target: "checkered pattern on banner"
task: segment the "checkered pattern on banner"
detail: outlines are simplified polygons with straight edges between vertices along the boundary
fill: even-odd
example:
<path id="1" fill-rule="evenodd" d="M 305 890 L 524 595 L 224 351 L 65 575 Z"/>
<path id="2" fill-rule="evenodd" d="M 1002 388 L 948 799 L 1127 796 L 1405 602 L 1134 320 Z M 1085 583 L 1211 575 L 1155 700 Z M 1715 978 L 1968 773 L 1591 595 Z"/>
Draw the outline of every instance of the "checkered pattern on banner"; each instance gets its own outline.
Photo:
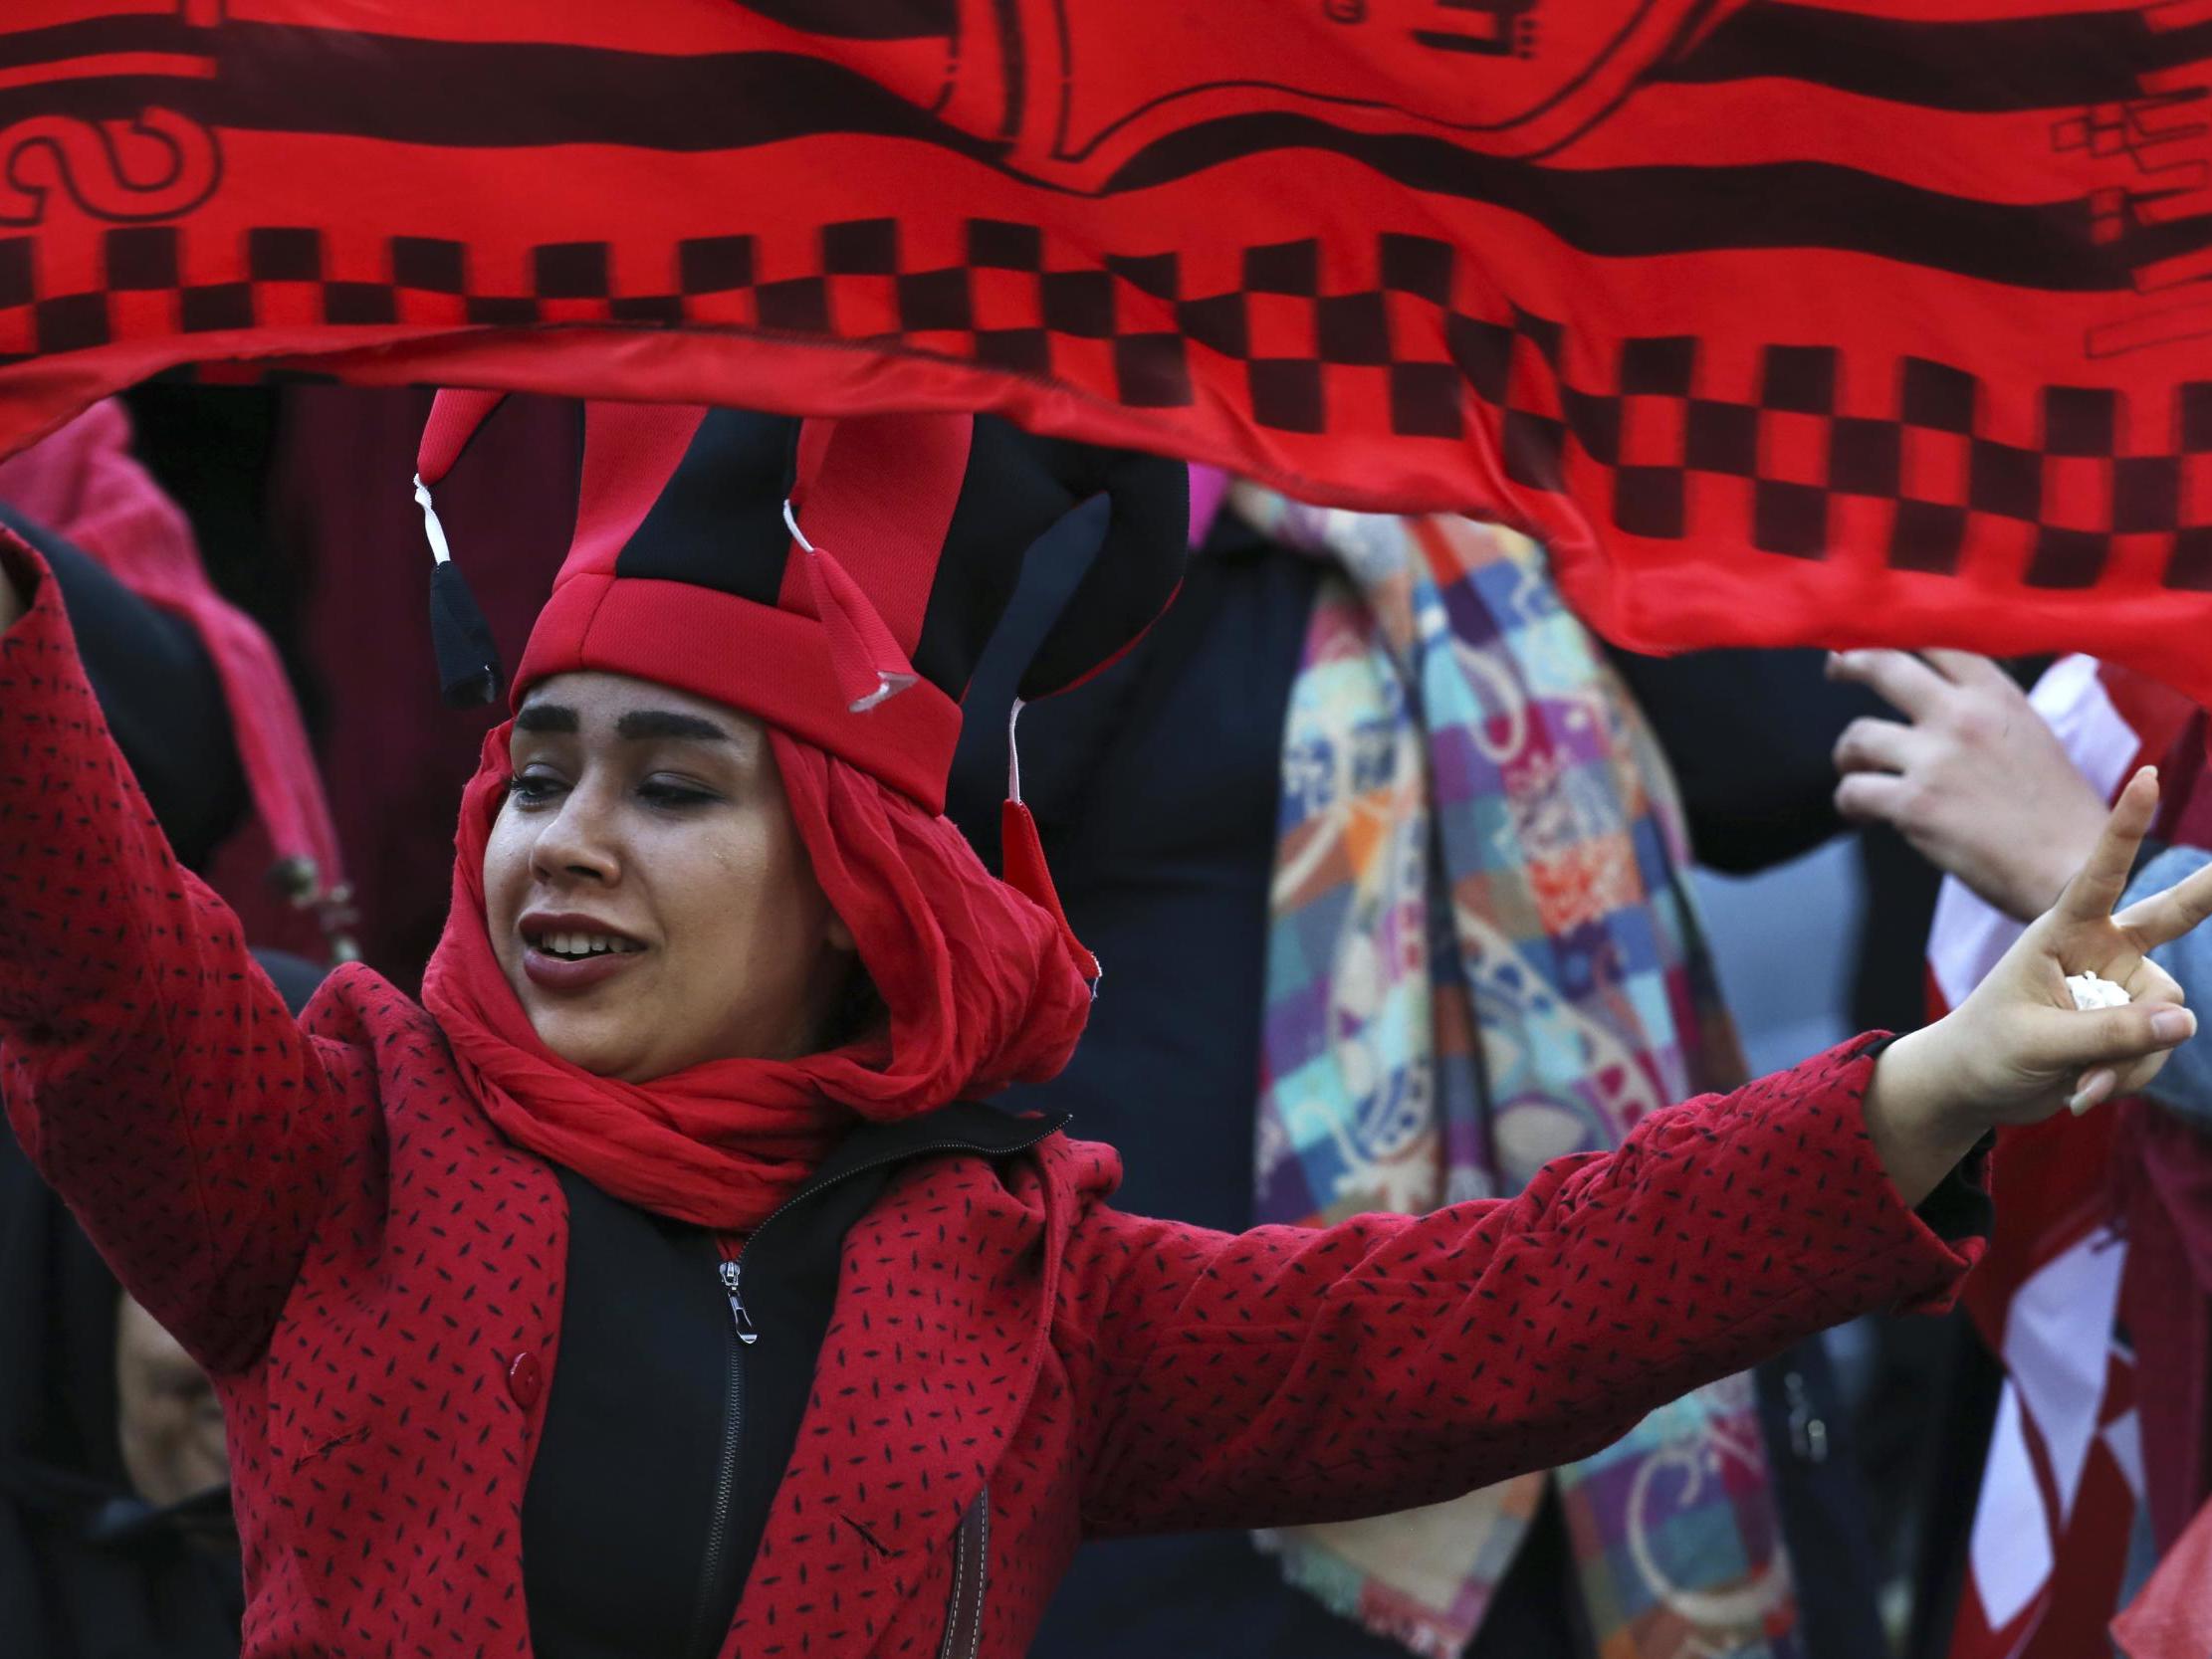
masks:
<path id="1" fill-rule="evenodd" d="M 1241 363 L 1250 415 L 1263 428 L 1317 434 L 1355 405 L 1403 437 L 1459 438 L 1473 398 L 1496 413 L 1507 476 L 1526 489 L 1559 490 L 1569 469 L 1592 465 L 1610 475 L 1612 522 L 1633 536 L 1669 541 L 1698 533 L 1698 495 L 1719 480 L 1750 492 L 1753 545 L 1768 552 L 1818 558 L 1843 533 L 1881 535 L 1892 568 L 1947 573 L 1995 519 L 2027 542 L 2026 583 L 2060 590 L 2096 584 L 2119 536 L 2156 537 L 2167 587 L 2212 591 L 2212 380 L 2183 384 L 2154 453 L 2127 454 L 2117 393 L 2093 387 L 2045 387 L 2034 444 L 2003 441 L 1987 432 L 1978 380 L 1935 359 L 1903 358 L 1878 415 L 1847 411 L 1839 398 L 1839 349 L 1821 344 L 1767 344 L 1747 386 L 1719 387 L 1697 337 L 1626 338 L 1603 373 L 1566 363 L 1563 325 L 1526 311 L 1487 317 L 1467 310 L 1460 261 L 1449 243 L 1404 234 L 1378 237 L 1370 287 L 1328 293 L 1318 239 L 1246 248 L 1234 284 L 1214 291 L 1189 282 L 1177 254 L 1108 258 L 1104 269 L 1055 270 L 1037 226 L 971 219 L 960 263 L 910 270 L 894 219 L 824 226 L 810 274 L 764 279 L 753 236 L 691 238 L 676 245 L 660 288 L 641 292 L 615 283 L 609 244 L 583 241 L 532 249 L 521 292 L 488 292 L 461 241 L 392 237 L 373 281 L 336 274 L 320 230 L 269 226 L 247 234 L 246 281 L 189 284 L 175 227 L 125 226 L 106 233 L 106 291 L 51 294 L 40 286 L 33 238 L 0 239 L 0 359 L 97 347 L 111 338 L 116 307 L 170 304 L 184 333 L 248 327 L 283 314 L 312 322 L 590 323 L 756 329 L 880 341 L 1037 378 L 1063 378 L 1077 357 L 1130 408 L 1177 408 L 1193 401 L 1190 353 L 1207 351 Z"/>

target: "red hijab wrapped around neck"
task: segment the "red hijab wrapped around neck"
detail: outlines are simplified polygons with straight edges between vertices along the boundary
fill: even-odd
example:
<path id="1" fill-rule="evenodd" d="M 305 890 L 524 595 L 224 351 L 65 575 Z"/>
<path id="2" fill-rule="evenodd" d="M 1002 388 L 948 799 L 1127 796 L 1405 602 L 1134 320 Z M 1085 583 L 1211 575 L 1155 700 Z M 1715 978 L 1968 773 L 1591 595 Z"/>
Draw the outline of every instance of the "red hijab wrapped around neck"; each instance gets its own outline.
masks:
<path id="1" fill-rule="evenodd" d="M 855 1120 L 900 1120 L 1018 1081 L 1050 1077 L 1068 1061 L 1088 1014 L 1090 990 L 1053 915 L 988 872 L 953 824 L 849 763 L 772 727 L 772 748 L 800 837 L 830 905 L 846 925 L 888 1014 L 886 1029 L 843 1048 L 786 1061 L 732 1059 L 703 1063 L 641 1085 L 593 1075 L 555 1055 L 539 1040 L 495 957 L 486 927 L 483 860 L 492 826 L 507 795 L 509 724 L 487 734 L 480 769 L 464 791 L 449 921 L 424 977 L 423 999 L 444 1030 L 459 1068 L 489 1117 L 508 1137 L 630 1204 L 723 1232 L 749 1233 L 807 1177 Z"/>

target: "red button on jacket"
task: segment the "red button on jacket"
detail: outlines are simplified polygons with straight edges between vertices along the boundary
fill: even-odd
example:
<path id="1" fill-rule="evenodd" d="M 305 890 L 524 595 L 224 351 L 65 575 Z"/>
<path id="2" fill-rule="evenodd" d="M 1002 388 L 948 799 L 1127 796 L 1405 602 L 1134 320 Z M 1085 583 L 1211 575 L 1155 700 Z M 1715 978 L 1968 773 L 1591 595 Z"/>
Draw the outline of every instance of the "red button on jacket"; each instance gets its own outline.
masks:
<path id="1" fill-rule="evenodd" d="M 527 1411 L 534 1407 L 541 1395 L 543 1383 L 542 1366 L 534 1353 L 525 1351 L 516 1355 L 508 1369 L 507 1379 L 510 1392 L 517 1404 Z"/>

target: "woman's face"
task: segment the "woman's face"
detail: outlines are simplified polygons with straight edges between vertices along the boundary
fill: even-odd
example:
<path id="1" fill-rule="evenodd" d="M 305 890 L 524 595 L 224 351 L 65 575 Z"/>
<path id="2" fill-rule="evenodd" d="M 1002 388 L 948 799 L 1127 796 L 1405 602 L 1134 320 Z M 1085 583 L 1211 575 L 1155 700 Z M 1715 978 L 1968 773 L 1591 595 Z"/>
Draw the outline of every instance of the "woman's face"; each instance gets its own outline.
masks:
<path id="1" fill-rule="evenodd" d="M 176 1341 L 127 1295 L 119 1298 L 116 1343 L 118 1440 L 126 1472 L 139 1495 L 155 1506 L 168 1506 L 227 1483 L 229 1471 L 222 1416 L 212 1383 Z"/>
<path id="2" fill-rule="evenodd" d="M 489 838 L 483 872 L 488 928 L 496 957 L 541 1040 L 555 1054 L 593 1073 L 640 1083 L 710 1059 L 793 1057 L 814 1050 L 851 970 L 852 940 L 813 878 L 762 724 L 730 708 L 647 681 L 597 671 L 554 676 L 532 689 L 514 721 L 511 753 L 515 781 Z"/>

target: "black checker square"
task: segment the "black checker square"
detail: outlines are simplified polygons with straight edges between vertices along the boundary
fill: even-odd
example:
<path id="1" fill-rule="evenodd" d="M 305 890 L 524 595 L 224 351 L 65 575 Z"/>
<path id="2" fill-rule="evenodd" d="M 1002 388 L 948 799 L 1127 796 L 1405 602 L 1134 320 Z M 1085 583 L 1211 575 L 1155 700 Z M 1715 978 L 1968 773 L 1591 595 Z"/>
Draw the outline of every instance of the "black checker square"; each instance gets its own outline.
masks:
<path id="1" fill-rule="evenodd" d="M 1381 284 L 1384 290 L 1412 295 L 1443 307 L 1450 304 L 1456 253 L 1451 244 L 1439 240 L 1401 233 L 1384 233 L 1380 239 Z"/>
<path id="2" fill-rule="evenodd" d="M 834 275 L 893 276 L 899 271 L 897 222 L 887 217 L 832 223 L 821 228 L 821 243 L 824 273 Z"/>
<path id="3" fill-rule="evenodd" d="M 171 290 L 179 285 L 178 231 L 172 226 L 128 226 L 109 230 L 104 237 L 104 261 L 109 289 L 136 292 Z"/>
<path id="4" fill-rule="evenodd" d="M 1830 429 L 1829 483 L 1832 490 L 1845 494 L 1895 499 L 1900 493 L 1902 462 L 1902 428 L 1896 421 L 1837 416 Z"/>
<path id="5" fill-rule="evenodd" d="M 1242 286 L 1245 291 L 1317 299 L 1320 291 L 1320 245 L 1317 239 L 1304 240 L 1246 248 L 1242 260 Z"/>
<path id="6" fill-rule="evenodd" d="M 1760 478 L 1753 488 L 1753 545 L 1762 551 L 1807 558 L 1825 557 L 1829 549 L 1830 493 L 1822 487 Z"/>
<path id="7" fill-rule="evenodd" d="M 1897 504 L 1885 560 L 1894 569 L 1941 574 L 1954 572 L 1962 555 L 1969 515 L 1965 508 L 1904 499 Z"/>
<path id="8" fill-rule="evenodd" d="M 1563 323 L 1527 311 L 1516 306 L 1513 310 L 1516 329 L 1534 345 L 1547 363 L 1557 370 L 1560 365 L 1565 333 Z"/>
<path id="9" fill-rule="evenodd" d="M 393 237 L 390 242 L 392 279 L 397 286 L 421 291 L 459 296 L 466 291 L 464 244 L 443 238 Z"/>
<path id="10" fill-rule="evenodd" d="M 1977 438 L 1970 447 L 1968 503 L 1975 510 L 2031 521 L 2039 518 L 2043 500 L 2041 452 Z"/>
<path id="11" fill-rule="evenodd" d="M 465 315 L 471 323 L 506 326 L 521 326 L 534 324 L 541 320 L 539 303 L 535 298 L 527 296 L 468 296 L 465 303 Z"/>
<path id="12" fill-rule="evenodd" d="M 1685 504 L 1684 473 L 1673 467 L 1624 466 L 1615 475 L 1614 522 L 1624 532 L 1654 539 L 1680 539 L 1685 532 Z"/>
<path id="13" fill-rule="evenodd" d="M 616 296 L 609 301 L 609 314 L 612 321 L 628 324 L 655 326 L 680 326 L 686 319 L 687 311 L 684 300 L 680 295 L 650 295 L 646 296 Z"/>
<path id="14" fill-rule="evenodd" d="M 1052 371 L 1050 334 L 1043 328 L 979 329 L 975 335 L 977 360 L 986 365 L 1024 374 L 1047 375 Z"/>
<path id="15" fill-rule="evenodd" d="M 1113 354 L 1118 400 L 1128 407 L 1153 408 L 1187 407 L 1194 399 L 1183 338 L 1175 333 L 1155 332 L 1118 335 L 1114 340 Z"/>
<path id="16" fill-rule="evenodd" d="M 1840 352 L 1833 346 L 1769 345 L 1762 353 L 1760 404 L 1767 409 L 1784 412 L 1824 415 L 1834 412 Z"/>
<path id="17" fill-rule="evenodd" d="M 1692 387 L 1699 343 L 1693 335 L 1655 337 L 1631 337 L 1623 341 L 1621 352 L 1621 388 L 1624 394 L 1688 397 Z"/>
<path id="18" fill-rule="evenodd" d="M 1903 420 L 1914 425 L 1961 434 L 1973 432 L 1978 383 L 1973 375 L 1951 366 L 1916 357 L 1905 358 L 1902 371 L 1901 412 Z"/>
<path id="19" fill-rule="evenodd" d="M 759 322 L 765 327 L 806 332 L 825 332 L 830 324 L 827 279 L 810 277 L 761 284 L 756 291 Z"/>
<path id="20" fill-rule="evenodd" d="M 1315 433 L 1325 430 L 1325 406 L 1321 364 L 1306 358 L 1258 358 L 1247 363 L 1248 395 L 1254 418 L 1261 425 L 1278 430 Z"/>
<path id="21" fill-rule="evenodd" d="M 1758 410 L 1754 406 L 1704 399 L 1692 399 L 1688 401 L 1685 428 L 1685 463 L 1690 469 L 1749 478 L 1757 471 Z"/>
<path id="22" fill-rule="evenodd" d="M 251 327 L 255 319 L 254 297 L 250 283 L 188 286 L 179 292 L 180 326 L 183 332 L 205 332 Z"/>
<path id="23" fill-rule="evenodd" d="M 106 345 L 112 338 L 107 297 L 103 291 L 39 300 L 34 307 L 34 332 L 40 353 L 57 353 Z"/>
<path id="24" fill-rule="evenodd" d="M 1563 421 L 1510 408 L 1505 413 L 1502 446 L 1507 477 L 1513 482 L 1550 491 L 1559 491 L 1563 484 L 1563 455 L 1566 429 Z"/>
<path id="25" fill-rule="evenodd" d="M 678 243 L 678 287 L 686 295 L 732 292 L 752 287 L 756 279 L 755 238 L 740 234 L 686 239 Z"/>
<path id="26" fill-rule="evenodd" d="M 2212 453 L 2212 382 L 2188 382 L 2180 388 L 2178 396 L 2179 420 L 2179 446 L 2183 453 Z"/>
<path id="27" fill-rule="evenodd" d="M 390 323 L 397 320 L 396 292 L 389 284 L 332 282 L 323 285 L 324 315 L 327 321 L 333 324 L 373 324 Z"/>
<path id="28" fill-rule="evenodd" d="M 896 280 L 896 305 L 902 328 L 908 331 L 963 330 L 974 327 L 974 311 L 969 269 L 958 267 L 903 275 Z"/>
<path id="29" fill-rule="evenodd" d="M 2117 393 L 2109 389 L 2056 386 L 2043 388 L 2043 451 L 2050 455 L 2076 457 L 2108 457 L 2115 453 L 2118 403 Z"/>
<path id="30" fill-rule="evenodd" d="M 1234 292 L 1207 299 L 1179 302 L 1176 309 L 1178 330 L 1194 341 L 1225 356 L 1242 359 L 1250 355 L 1248 316 L 1243 294 Z"/>
<path id="31" fill-rule="evenodd" d="M 18 307 L 30 304 L 34 296 L 34 239 L 29 237 L 0 238 L 0 308 Z"/>
<path id="32" fill-rule="evenodd" d="M 1115 330 L 1115 300 L 1112 277 L 1106 271 L 1045 272 L 1040 279 L 1041 307 L 1044 325 L 1054 331 L 1084 338 L 1111 338 Z"/>
<path id="33" fill-rule="evenodd" d="M 1447 315 L 1445 334 L 1447 354 L 1480 398 L 1499 407 L 1506 403 L 1514 335 L 1512 328 L 1454 312 Z"/>
<path id="34" fill-rule="evenodd" d="M 986 219 L 970 219 L 967 224 L 968 262 L 977 268 L 1039 272 L 1043 269 L 1042 232 L 1038 226 Z"/>
<path id="35" fill-rule="evenodd" d="M 2102 574 L 2109 551 L 2109 536 L 2102 532 L 2041 525 L 2024 577 L 2027 586 L 2043 588 L 2076 589 L 2094 586 Z"/>
<path id="36" fill-rule="evenodd" d="M 2163 576 L 2163 585 L 2176 590 L 2212 593 L 2212 525 L 2187 527 L 2177 532 L 2170 558 Z"/>
<path id="37" fill-rule="evenodd" d="M 1172 301 L 1181 297 L 1179 256 L 1171 252 L 1152 256 L 1107 256 L 1106 266 L 1110 274 L 1152 298 Z"/>
<path id="38" fill-rule="evenodd" d="M 1390 328 L 1385 295 L 1379 291 L 1324 298 L 1317 303 L 1316 335 L 1319 356 L 1326 362 L 1349 365 L 1378 366 L 1391 361 Z"/>
<path id="39" fill-rule="evenodd" d="M 1390 365 L 1389 377 L 1392 432 L 1398 436 L 1457 439 L 1464 434 L 1460 403 L 1463 381 L 1459 370 L 1449 363 L 1406 362 Z"/>
<path id="40" fill-rule="evenodd" d="M 2120 458 L 2114 463 L 2112 478 L 2112 528 L 2115 533 L 2152 533 L 2173 530 L 2180 524 L 2181 460 L 2174 456 Z"/>
<path id="41" fill-rule="evenodd" d="M 1619 397 L 1583 392 L 1563 383 L 1560 389 L 1563 412 L 1567 426 L 1586 453 L 1606 466 L 1618 465 L 1621 450 L 1622 412 Z"/>
<path id="42" fill-rule="evenodd" d="M 533 250 L 533 290 L 542 299 L 604 299 L 610 291 L 610 249 L 603 240 L 542 245 Z"/>
<path id="43" fill-rule="evenodd" d="M 257 227 L 248 232 L 247 261 L 249 280 L 267 282 L 320 282 L 323 277 L 323 233 L 314 227 Z"/>

